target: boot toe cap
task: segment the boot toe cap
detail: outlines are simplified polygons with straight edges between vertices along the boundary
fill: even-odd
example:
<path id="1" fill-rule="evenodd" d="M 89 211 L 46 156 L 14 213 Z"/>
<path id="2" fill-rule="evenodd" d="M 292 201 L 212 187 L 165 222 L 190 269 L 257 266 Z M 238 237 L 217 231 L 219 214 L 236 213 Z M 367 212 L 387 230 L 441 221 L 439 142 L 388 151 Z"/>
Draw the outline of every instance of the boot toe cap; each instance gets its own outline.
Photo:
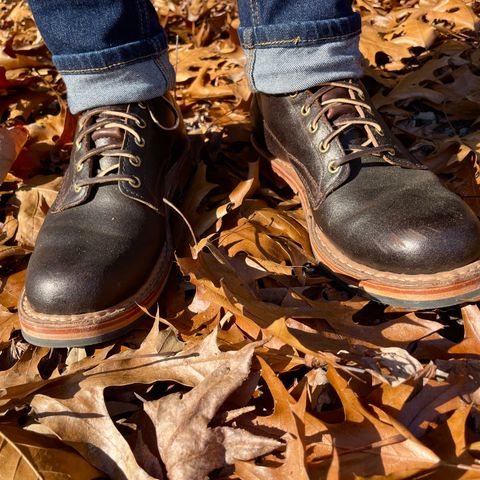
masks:
<path id="1" fill-rule="evenodd" d="M 100 276 L 86 274 L 77 270 L 69 272 L 65 269 L 53 269 L 50 265 L 50 269 L 30 269 L 27 275 L 25 290 L 27 299 L 34 310 L 47 315 L 73 315 L 102 310 L 114 304 L 117 300 L 100 288 L 99 281 Z"/>
<path id="2" fill-rule="evenodd" d="M 374 202 L 360 213 L 353 211 L 349 217 L 337 218 L 335 222 L 329 222 L 325 232 L 329 238 L 343 253 L 356 262 L 381 271 L 403 274 L 429 274 L 449 271 L 470 264 L 480 258 L 480 222 L 468 206 L 458 197 L 450 192 L 436 198 L 436 202 L 421 197 L 419 193 L 404 196 L 391 203 L 392 207 L 385 210 L 385 203 L 380 201 Z"/>
<path id="3" fill-rule="evenodd" d="M 365 251 L 364 254 L 370 263 L 381 269 L 403 274 L 427 274 L 453 270 L 471 263 L 480 258 L 480 224 L 476 218 L 467 216 L 456 222 L 453 217 L 447 217 L 440 214 L 434 219 L 426 219 L 422 222 L 387 230 L 376 238 L 371 240 L 377 243 L 369 252 Z M 379 252 L 376 256 L 375 251 Z"/>

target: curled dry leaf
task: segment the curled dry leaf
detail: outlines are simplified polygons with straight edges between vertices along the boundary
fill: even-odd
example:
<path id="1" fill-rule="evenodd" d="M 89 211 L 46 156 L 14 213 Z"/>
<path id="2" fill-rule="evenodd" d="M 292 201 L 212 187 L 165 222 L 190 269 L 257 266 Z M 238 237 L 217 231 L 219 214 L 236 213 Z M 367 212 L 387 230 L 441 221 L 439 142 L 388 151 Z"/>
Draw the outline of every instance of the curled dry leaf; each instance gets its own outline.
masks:
<path id="1" fill-rule="evenodd" d="M 475 355 L 475 356 L 480 354 L 480 311 L 478 306 L 473 304 L 462 307 L 462 315 L 464 322 L 465 334 L 463 341 L 453 346 L 449 349 L 449 353 L 454 354 Z"/>
<path id="2" fill-rule="evenodd" d="M 262 358 L 258 356 L 262 369 L 262 375 L 274 400 L 274 411 L 269 417 L 257 417 L 254 423 L 260 430 L 285 432 L 283 438 L 287 443 L 284 461 L 279 463 L 277 459 L 269 459 L 269 463 L 275 461 L 274 474 L 269 467 L 245 462 L 236 462 L 236 471 L 244 480 L 269 480 L 273 478 L 280 480 L 288 480 L 294 478 L 301 480 L 308 480 L 309 478 L 305 461 L 305 441 L 302 424 L 305 413 L 305 401 L 296 403 L 290 396 L 282 383 L 276 376 L 274 372 Z"/>
<path id="3" fill-rule="evenodd" d="M 20 326 L 18 316 L 16 313 L 12 313 L 6 309 L 0 309 L 0 342 L 5 342 L 9 340 L 13 331 L 15 330 L 19 330 Z"/>
<path id="4" fill-rule="evenodd" d="M 229 359 L 228 363 L 222 365 L 186 394 L 173 394 L 145 404 L 144 409 L 158 429 L 157 439 L 160 455 L 166 466 L 168 477 L 173 480 L 203 480 L 211 471 L 221 468 L 238 460 L 250 460 L 267 453 L 282 445 L 274 439 L 253 435 L 245 430 L 222 426 L 224 427 L 207 428 L 209 423 L 230 394 L 239 388 L 246 379 L 250 371 L 251 361 L 254 349 L 251 343 Z"/>
<path id="5" fill-rule="evenodd" d="M 403 406 L 396 418 L 401 422 L 414 434 L 420 437 L 430 429 L 445 421 L 450 412 L 461 407 L 467 398 L 475 398 L 480 385 L 480 378 L 477 361 L 465 359 L 455 360 L 451 359 L 447 361 L 436 360 L 437 367 L 435 373 L 437 378 L 431 378 L 423 382 L 422 388 L 415 392 Z"/>
<path id="6" fill-rule="evenodd" d="M 23 394 L 30 395 L 37 392 L 31 401 L 38 420 L 64 441 L 80 452 L 93 465 L 115 478 L 131 478 L 146 479 L 151 478 L 138 464 L 127 442 L 117 429 L 107 410 L 103 394 L 105 388 L 115 386 L 126 386 L 136 384 L 152 384 L 159 381 L 172 381 L 185 385 L 194 386 L 201 382 L 209 375 L 223 365 L 229 365 L 232 361 L 232 368 L 244 359 L 245 353 L 255 348 L 255 344 L 251 344 L 239 351 L 220 352 L 216 343 L 216 330 L 202 342 L 173 356 L 151 352 L 146 348 L 135 351 L 131 350 L 113 355 L 94 368 L 88 369 L 43 382 L 31 383 Z M 12 396 L 17 399 L 20 389 L 13 387 L 4 389 L 3 400 Z M 157 438 L 163 434 L 161 425 L 157 434 Z M 152 345 L 151 336 L 147 344 Z"/>
<path id="7" fill-rule="evenodd" d="M 62 178 L 58 176 L 50 176 L 44 177 L 38 176 L 33 179 L 26 182 L 23 187 L 19 188 L 15 193 L 14 197 L 10 200 L 10 204 L 18 209 L 17 215 L 18 227 L 15 239 L 20 246 L 33 248 L 40 228 L 49 209 L 56 197 L 62 181 Z"/>
<path id="8" fill-rule="evenodd" d="M 446 423 L 428 433 L 427 438 L 433 449 L 442 460 L 440 467 L 432 476 L 428 477 L 434 480 L 442 480 L 448 478 L 454 478 L 460 480 L 475 480 L 480 478 L 480 466 L 477 459 L 469 450 L 467 440 L 467 423 L 468 417 L 472 410 L 472 405 L 462 404 L 449 418 Z"/>
<path id="9" fill-rule="evenodd" d="M 343 356 L 346 360 L 353 360 L 359 367 L 363 368 L 376 379 L 383 383 L 387 383 L 394 387 L 420 375 L 424 368 L 420 362 L 405 350 L 397 347 L 386 347 L 375 350 L 370 350 L 359 348 L 358 353 L 354 354 L 347 352 L 339 352 L 339 356 Z"/>
<path id="10" fill-rule="evenodd" d="M 25 351 L 22 352 L 21 356 L 14 366 L 8 370 L 4 375 L 0 377 L 0 389 L 4 389 L 19 384 L 27 384 L 31 382 L 35 382 L 41 379 L 41 374 L 38 367 L 40 362 L 49 352 L 49 348 L 36 347 L 29 344 Z"/>
<path id="11" fill-rule="evenodd" d="M 327 473 L 329 465 L 325 460 L 329 459 L 333 452 L 333 447 L 337 448 L 340 462 L 340 474 L 342 479 L 351 479 L 376 475 L 380 468 L 388 478 L 405 479 L 417 474 L 436 468 L 440 461 L 436 455 L 409 432 L 404 426 L 377 407 L 366 408 L 346 381 L 334 368 L 329 368 L 327 377 L 340 398 L 344 413 L 344 421 L 337 423 L 324 423 L 309 415 L 306 422 L 306 434 L 313 434 L 310 459 L 311 471 L 316 479 Z"/>
<path id="12" fill-rule="evenodd" d="M 78 480 L 93 480 L 102 477 L 102 473 L 94 468 L 73 450 L 65 446 L 59 440 L 9 425 L 0 424 L 0 450 L 1 476 L 2 480 L 59 480 L 63 479 Z"/>
<path id="13" fill-rule="evenodd" d="M 11 129 L 0 128 L 0 183 L 2 183 L 11 167 L 15 161 L 20 151 L 25 144 L 28 138 L 28 133 L 25 128 L 18 127 L 20 128 L 9 128 Z"/>

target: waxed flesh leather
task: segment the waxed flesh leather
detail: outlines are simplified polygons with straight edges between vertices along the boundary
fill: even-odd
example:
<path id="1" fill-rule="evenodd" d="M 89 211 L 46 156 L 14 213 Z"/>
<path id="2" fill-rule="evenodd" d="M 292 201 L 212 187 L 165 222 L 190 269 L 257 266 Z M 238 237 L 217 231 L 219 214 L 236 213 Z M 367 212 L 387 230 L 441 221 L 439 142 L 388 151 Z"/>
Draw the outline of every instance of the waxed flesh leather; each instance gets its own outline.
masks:
<path id="1" fill-rule="evenodd" d="M 150 111 L 165 125 L 175 124 L 176 114 L 164 99 L 155 99 L 148 102 L 148 110 L 135 104 L 111 107 L 131 111 L 145 122 L 145 128 L 138 130 L 145 140 L 145 147 L 138 147 L 129 133 L 124 132 L 123 144 L 125 149 L 138 155 L 142 165 L 134 167 L 121 157 L 105 159 L 119 162 L 121 171 L 129 171 L 141 180 L 141 188 L 132 188 L 128 182 L 115 182 L 85 187 L 79 191 L 75 191 L 74 184 L 87 171 L 91 176 L 99 159 L 93 158 L 82 172 L 75 169 L 76 160 L 93 145 L 83 145 L 79 151 L 73 150 L 70 164 L 57 199 L 47 216 L 38 237 L 35 250 L 30 260 L 26 280 L 26 295 L 31 305 L 39 313 L 64 315 L 94 312 L 116 305 L 136 292 L 149 276 L 164 246 L 168 233 L 167 217 L 162 198 L 168 194 L 170 185 L 166 185 L 168 172 L 173 168 L 186 142 L 184 129 L 181 121 L 176 129 L 168 131 L 158 127 L 151 117 Z"/>
<path id="2" fill-rule="evenodd" d="M 471 209 L 455 194 L 446 189 L 435 175 L 420 165 L 396 139 L 374 109 L 371 116 L 382 125 L 382 132 L 375 136 L 380 145 L 388 143 L 394 147 L 396 153 L 385 158 L 369 156 L 342 165 L 334 175 L 327 170 L 328 163 L 345 155 L 345 149 L 340 137 L 333 142 L 328 152 L 321 152 L 317 146 L 334 128 L 324 115 L 315 132 L 309 131 L 309 125 L 321 106 L 314 104 L 308 115 L 302 115 L 301 108 L 312 92 L 304 91 L 293 96 L 256 94 L 252 110 L 252 120 L 255 138 L 273 156 L 290 163 L 301 179 L 311 207 L 317 229 L 324 234 L 339 251 L 356 262 L 382 271 L 407 274 L 426 274 L 452 270 L 470 263 L 480 258 L 480 223 Z"/>

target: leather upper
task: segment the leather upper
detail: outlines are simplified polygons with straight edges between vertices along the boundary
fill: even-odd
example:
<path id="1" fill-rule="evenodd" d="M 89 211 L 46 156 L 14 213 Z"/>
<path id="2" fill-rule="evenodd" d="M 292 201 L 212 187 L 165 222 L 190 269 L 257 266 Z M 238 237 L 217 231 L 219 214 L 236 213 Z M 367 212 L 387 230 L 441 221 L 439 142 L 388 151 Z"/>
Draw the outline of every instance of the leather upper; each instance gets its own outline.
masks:
<path id="1" fill-rule="evenodd" d="M 118 117 L 137 132 L 137 136 L 113 125 L 118 121 L 113 119 L 100 133 L 85 136 L 77 150 L 74 146 L 69 167 L 57 199 L 47 216 L 38 237 L 35 250 L 30 260 L 26 282 L 26 295 L 35 311 L 47 314 L 75 314 L 98 311 L 115 305 L 136 292 L 149 275 L 163 248 L 168 234 L 168 226 L 162 198 L 170 196 L 178 180 L 175 170 L 177 159 L 186 145 L 185 132 L 178 113 L 172 109 L 173 99 L 166 97 L 145 102 L 144 109 L 138 103 L 104 108 L 133 114 L 138 121 Z M 85 161 L 82 168 L 78 168 L 78 162 L 90 151 L 104 148 L 106 144 L 119 142 L 122 151 L 132 155 L 133 163 L 126 157 L 107 152 L 91 157 Z M 80 117 L 75 139 L 82 138 L 82 131 L 99 119 L 97 115 L 91 117 L 88 110 Z M 172 131 L 159 127 L 158 123 L 164 127 L 176 126 Z M 90 118 L 86 124 L 81 123 L 84 116 Z M 104 183 L 87 183 L 97 181 L 96 176 Z"/>
<path id="2" fill-rule="evenodd" d="M 350 82 L 364 93 L 359 100 L 369 104 L 371 111 L 360 109 L 362 116 L 377 127 L 354 125 L 332 139 L 326 151 L 321 151 L 322 142 L 338 128 L 337 118 L 355 120 L 358 110 L 354 107 L 332 104 L 332 109 L 340 109 L 336 114 L 322 104 L 322 97 L 311 103 L 315 91 L 306 91 L 291 95 L 276 95 L 256 94 L 252 115 L 256 138 L 270 154 L 290 163 L 303 183 L 317 226 L 340 251 L 357 262 L 384 271 L 409 274 L 430 273 L 445 271 L 471 263 L 480 257 L 480 224 L 474 213 L 458 196 L 444 188 L 438 178 L 413 158 L 391 133 L 383 120 L 373 107 L 360 81 Z M 372 154 L 368 153 L 338 166 L 350 153 L 363 149 L 361 143 L 370 140 Z M 312 128 L 312 123 L 317 118 L 319 123 Z M 318 117 L 322 109 L 326 111 Z"/>

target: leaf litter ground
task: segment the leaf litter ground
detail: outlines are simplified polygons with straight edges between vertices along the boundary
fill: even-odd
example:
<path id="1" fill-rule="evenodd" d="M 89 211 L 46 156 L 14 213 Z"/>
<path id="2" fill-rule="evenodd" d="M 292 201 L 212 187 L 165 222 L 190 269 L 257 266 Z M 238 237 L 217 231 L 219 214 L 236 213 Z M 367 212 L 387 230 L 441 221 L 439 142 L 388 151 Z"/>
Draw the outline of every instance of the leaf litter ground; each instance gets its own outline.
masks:
<path id="1" fill-rule="evenodd" d="M 42 222 L 56 195 L 69 155 L 75 123 L 66 106 L 64 88 L 24 1 L 5 0 L 0 1 L 0 116 L 1 223 L 0 250 L 0 459 L 2 479 L 243 479 L 480 479 L 480 312 L 476 304 L 446 309 L 411 312 L 377 305 L 347 292 L 315 267 L 298 198 L 267 170 L 250 144 L 248 111 L 250 95 L 243 72 L 244 60 L 235 33 L 239 21 L 233 1 L 154 1 L 161 23 L 168 26 L 171 57 L 177 72 L 177 95 L 195 151 L 195 170 L 186 195 L 174 202 L 191 227 L 175 212 L 176 264 L 154 320 L 148 316 L 134 332 L 114 343 L 87 348 L 51 349 L 29 346 L 20 336 L 16 305 L 24 280 L 26 265 Z M 375 103 L 402 141 L 480 216 L 479 171 L 480 54 L 478 4 L 458 0 L 386 2 L 356 0 L 363 19 L 362 47 L 367 84 Z"/>

